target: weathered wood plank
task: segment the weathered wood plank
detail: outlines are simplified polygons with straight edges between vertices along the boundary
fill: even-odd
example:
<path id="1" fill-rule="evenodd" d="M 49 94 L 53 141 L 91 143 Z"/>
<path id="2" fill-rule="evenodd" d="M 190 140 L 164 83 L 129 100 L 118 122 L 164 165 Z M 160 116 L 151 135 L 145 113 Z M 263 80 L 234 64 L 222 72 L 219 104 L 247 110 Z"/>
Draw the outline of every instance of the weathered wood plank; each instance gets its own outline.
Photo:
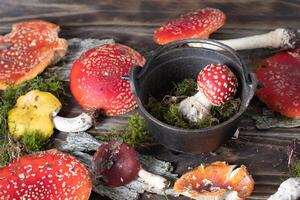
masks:
<path id="1" fill-rule="evenodd" d="M 181 1 L 169 0 L 161 1 L 157 0 L 153 1 L 147 0 L 111 1 L 82 1 L 76 0 L 71 3 L 67 0 L 55 1 L 21 1 L 15 0 L 7 1 L 1 0 L 0 25 L 10 26 L 12 23 L 23 20 L 39 18 L 46 19 L 55 22 L 64 26 L 76 26 L 80 27 L 85 26 L 105 25 L 122 26 L 136 26 L 140 27 L 151 26 L 157 27 L 169 19 L 191 10 L 208 6 L 222 9 L 228 17 L 225 27 L 230 28 L 253 28 L 258 29 L 275 28 L 279 26 L 288 26 L 295 27 L 299 26 L 298 20 L 300 16 L 299 9 L 300 6 L 298 0 L 280 1 L 273 0 L 265 1 L 254 0 L 248 1 L 235 0 L 217 1 L 211 1 L 207 0 L 201 1 L 185 0 Z"/>

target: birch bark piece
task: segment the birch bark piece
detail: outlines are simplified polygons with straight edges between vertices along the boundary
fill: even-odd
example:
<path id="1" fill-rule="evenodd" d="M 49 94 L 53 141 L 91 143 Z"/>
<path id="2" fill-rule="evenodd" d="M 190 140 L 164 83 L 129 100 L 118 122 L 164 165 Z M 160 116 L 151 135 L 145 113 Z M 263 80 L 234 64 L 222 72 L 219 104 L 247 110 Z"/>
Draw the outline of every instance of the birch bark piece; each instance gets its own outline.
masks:
<path id="1" fill-rule="evenodd" d="M 293 119 L 281 116 L 279 116 L 273 111 L 265 107 L 266 108 L 262 108 L 262 113 L 258 114 L 255 114 L 250 117 L 255 120 L 255 124 L 257 128 L 262 130 L 266 129 L 275 128 L 292 128 L 300 126 L 300 119 Z"/>

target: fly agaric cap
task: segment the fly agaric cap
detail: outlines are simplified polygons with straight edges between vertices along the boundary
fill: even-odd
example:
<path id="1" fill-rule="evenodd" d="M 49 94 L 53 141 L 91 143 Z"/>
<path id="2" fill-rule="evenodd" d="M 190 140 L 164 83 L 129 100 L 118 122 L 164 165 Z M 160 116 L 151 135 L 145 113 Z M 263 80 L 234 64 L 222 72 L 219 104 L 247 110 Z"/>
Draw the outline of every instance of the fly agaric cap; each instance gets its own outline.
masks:
<path id="1" fill-rule="evenodd" d="M 221 199 L 227 195 L 232 195 L 236 198 L 233 199 L 244 199 L 249 196 L 250 196 L 254 188 L 254 182 L 252 178 L 247 171 L 245 165 L 238 168 L 234 165 L 229 165 L 224 162 L 215 162 L 209 165 L 201 165 L 195 169 L 186 173 L 179 178 L 175 183 L 174 188 L 175 192 L 179 193 L 194 199 L 208 198 Z"/>
<path id="2" fill-rule="evenodd" d="M 0 38 L 0 42 L 1 46 L 6 48 L 0 48 L 0 89 L 4 89 L 9 85 L 13 84 L 14 85 L 19 84 L 25 81 L 33 78 L 43 71 L 47 66 L 57 61 L 66 54 L 67 46 L 67 41 L 58 37 L 59 26 L 45 21 L 38 20 L 28 21 L 12 25 L 12 32 Z"/>
<path id="3" fill-rule="evenodd" d="M 74 97 L 81 106 L 87 110 L 94 109 L 98 109 L 104 114 L 110 116 L 119 115 L 131 110 L 136 107 L 136 103 L 128 81 L 122 80 L 122 76 L 128 75 L 130 68 L 136 65 L 143 66 L 145 61 L 144 57 L 134 50 L 124 45 L 118 44 L 106 44 L 89 50 L 83 54 L 79 59 L 75 61 L 72 67 L 70 77 L 70 88 Z"/>
<path id="4" fill-rule="evenodd" d="M 162 45 L 173 41 L 185 39 L 198 38 L 208 38 L 211 33 L 212 33 L 224 25 L 226 17 L 224 13 L 221 10 L 213 8 L 205 8 L 203 9 L 199 9 L 188 13 L 183 15 L 178 18 L 168 22 L 154 32 L 154 41 L 157 43 Z"/>
<path id="5" fill-rule="evenodd" d="M 53 134 L 53 130 L 54 126 L 52 119 L 52 114 L 58 112 L 62 106 L 59 100 L 52 94 L 48 92 L 44 92 L 37 90 L 32 90 L 24 95 L 19 97 L 16 104 L 13 109 L 8 112 L 8 125 L 10 133 L 16 139 L 22 136 L 26 132 L 33 132 L 37 131 L 42 134 L 42 135 L 46 140 Z"/>
<path id="6" fill-rule="evenodd" d="M 271 109 L 280 113 L 285 116 L 293 118 L 300 118 L 300 64 L 300 49 L 296 49 L 289 51 L 281 52 L 274 55 L 261 61 L 260 65 L 256 71 L 257 81 L 264 86 L 257 89 L 256 93 L 260 100 L 266 104 Z"/>
<path id="7" fill-rule="evenodd" d="M 140 163 L 138 155 L 136 151 L 131 147 L 127 144 L 119 141 L 112 141 L 101 145 L 98 149 L 93 158 L 92 165 L 93 172 L 97 178 L 101 180 L 103 184 L 110 186 L 120 186 L 125 185 L 135 179 L 138 175 L 140 168 Z"/>
<path id="8" fill-rule="evenodd" d="M 210 64 L 203 68 L 200 72 L 197 79 L 198 89 L 199 90 L 203 93 L 210 102 L 212 105 L 216 105 L 217 106 L 222 105 L 235 96 L 235 94 L 237 90 L 238 85 L 238 81 L 235 75 L 226 65 L 222 64 Z"/>
<path id="9" fill-rule="evenodd" d="M 87 170 L 82 164 L 73 157 L 67 154 L 58 151 L 54 149 L 46 151 L 37 154 L 24 156 L 5 167 L 0 169 L 0 196 L 4 199 L 69 199 L 88 200 L 92 187 L 91 179 Z"/>

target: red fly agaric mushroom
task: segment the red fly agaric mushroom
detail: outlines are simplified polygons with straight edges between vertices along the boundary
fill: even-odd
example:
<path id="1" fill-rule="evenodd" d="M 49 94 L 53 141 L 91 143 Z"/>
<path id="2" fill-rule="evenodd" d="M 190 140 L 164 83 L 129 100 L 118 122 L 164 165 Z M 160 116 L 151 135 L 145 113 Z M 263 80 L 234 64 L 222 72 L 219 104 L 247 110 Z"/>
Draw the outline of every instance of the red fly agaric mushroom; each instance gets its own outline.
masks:
<path id="1" fill-rule="evenodd" d="M 24 156 L 5 167 L 0 169 L 0 195 L 1 199 L 69 199 L 88 200 L 92 187 L 91 179 L 87 170 L 84 165 L 68 154 L 62 153 L 54 149 L 46 151 L 37 154 Z"/>
<path id="2" fill-rule="evenodd" d="M 193 96 L 187 98 L 180 102 L 179 109 L 183 116 L 187 119 L 191 121 L 197 121 L 202 119 L 206 117 L 210 113 L 210 109 L 213 105 L 218 106 L 222 105 L 235 96 L 237 90 L 238 84 L 238 80 L 234 74 L 226 65 L 222 64 L 210 64 L 203 68 L 199 73 L 197 82 L 199 91 Z"/>
<path id="3" fill-rule="evenodd" d="M 240 200 L 250 196 L 254 188 L 254 182 L 252 178 L 249 174 L 245 166 L 242 166 L 236 169 L 236 165 L 229 165 L 224 162 L 215 162 L 209 165 L 201 165 L 195 169 L 186 173 L 182 176 L 175 182 L 174 187 L 175 192 L 189 197 L 193 199 L 200 199 L 207 200 L 211 199 L 230 200 Z"/>
<path id="4" fill-rule="evenodd" d="M 131 147 L 127 144 L 120 141 L 112 141 L 106 144 L 102 144 L 94 155 L 92 163 L 92 169 L 97 179 L 101 180 L 103 184 L 110 186 L 120 186 L 125 185 L 133 180 L 138 176 L 146 182 L 152 186 L 159 189 L 164 189 L 169 185 L 169 181 L 162 177 L 151 173 L 146 171 L 141 167 L 138 155 L 136 151 Z"/>
<path id="5" fill-rule="evenodd" d="M 81 55 L 79 59 L 75 61 L 72 67 L 70 77 L 70 85 L 71 91 L 74 97 L 81 106 L 86 109 L 97 109 L 109 116 L 119 115 L 131 110 L 137 106 L 128 81 L 122 80 L 122 76 L 128 75 L 129 69 L 134 66 L 137 65 L 143 66 L 145 59 L 139 53 L 124 45 L 118 44 L 107 44 L 89 50 Z"/>
<path id="6" fill-rule="evenodd" d="M 212 8 L 203 8 L 205 9 L 200 9 L 183 15 L 178 18 L 167 23 L 161 27 L 157 29 L 154 33 L 154 41 L 157 43 L 162 45 L 170 42 L 183 39 L 196 38 L 206 38 L 213 32 L 220 28 L 225 22 L 226 17 L 224 13 L 218 9 Z"/>
<path id="7" fill-rule="evenodd" d="M 0 52 L 0 89 L 4 89 L 9 85 L 14 84 L 12 85 L 18 84 L 33 78 L 44 70 L 49 65 L 57 61 L 66 54 L 67 46 L 67 41 L 58 37 L 59 26 L 45 21 L 38 20 L 28 21 L 12 25 L 12 32 L 0 38 L 0 44 L 1 45 Z"/>
<path id="8" fill-rule="evenodd" d="M 256 93 L 260 100 L 266 104 L 269 108 L 280 113 L 285 116 L 293 118 L 300 118 L 300 92 L 299 94 L 300 86 L 300 49 L 297 49 L 289 51 L 281 52 L 263 60 L 260 65 L 256 71 L 257 81 L 262 84 L 263 87 L 257 89 Z"/>

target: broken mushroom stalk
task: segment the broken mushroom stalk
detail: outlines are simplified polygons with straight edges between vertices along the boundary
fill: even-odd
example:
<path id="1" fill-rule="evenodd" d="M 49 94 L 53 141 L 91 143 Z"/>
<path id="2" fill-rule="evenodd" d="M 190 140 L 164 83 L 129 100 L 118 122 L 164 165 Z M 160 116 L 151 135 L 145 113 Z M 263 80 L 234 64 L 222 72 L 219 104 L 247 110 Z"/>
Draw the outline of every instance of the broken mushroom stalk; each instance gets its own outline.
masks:
<path id="1" fill-rule="evenodd" d="M 248 49 L 267 48 L 292 49 L 296 47 L 299 42 L 299 40 L 300 34 L 298 30 L 279 28 L 264 34 L 234 39 L 222 40 L 217 40 L 220 42 L 230 47 L 235 50 L 246 50 Z M 190 43 L 187 45 L 195 47 L 203 47 L 217 50 L 221 50 L 219 48 L 215 46 L 197 43 Z"/>
<path id="2" fill-rule="evenodd" d="M 238 84 L 238 80 L 234 74 L 226 65 L 222 64 L 210 64 L 203 68 L 198 75 L 197 82 L 198 88 L 198 92 L 193 96 L 189 97 L 185 99 L 179 103 L 179 110 L 185 119 L 191 121 L 196 122 L 205 118 L 210 114 L 210 110 L 212 106 L 221 106 L 234 97 L 237 90 Z"/>
<path id="3" fill-rule="evenodd" d="M 147 183 L 153 187 L 161 190 L 166 188 L 169 186 L 170 182 L 166 179 L 158 175 L 153 174 L 143 169 L 140 164 L 139 157 L 136 151 L 131 147 L 127 144 L 121 141 L 111 141 L 100 146 L 94 156 L 91 164 L 93 172 L 97 179 L 101 181 L 104 185 L 111 186 L 115 187 L 125 185 L 132 181 L 138 176 L 141 178 Z"/>
<path id="4" fill-rule="evenodd" d="M 50 93 L 37 90 L 32 90 L 24 95 L 19 97 L 16 104 L 13 109 L 8 112 L 8 126 L 10 132 L 14 138 L 19 138 L 26 132 L 32 132 L 39 131 L 45 139 L 50 138 L 53 133 L 53 128 L 66 132 L 75 132 L 84 131 L 91 127 L 93 123 L 92 117 L 88 113 L 83 113 L 78 116 L 74 118 L 65 118 L 57 116 L 57 114 L 62 106 L 60 102 L 54 95 Z"/>

